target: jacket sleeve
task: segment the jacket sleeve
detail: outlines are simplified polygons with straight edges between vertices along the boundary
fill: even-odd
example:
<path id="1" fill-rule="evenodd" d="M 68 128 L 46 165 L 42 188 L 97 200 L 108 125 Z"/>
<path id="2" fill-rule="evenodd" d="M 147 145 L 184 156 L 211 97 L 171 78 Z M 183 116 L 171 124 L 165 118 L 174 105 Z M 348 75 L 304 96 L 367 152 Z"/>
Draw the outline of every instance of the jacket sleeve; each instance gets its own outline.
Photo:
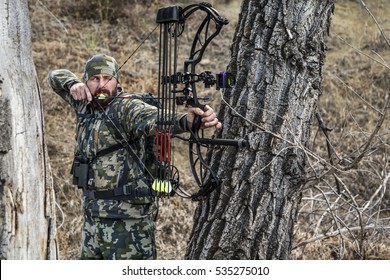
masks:
<path id="1" fill-rule="evenodd" d="M 74 73 L 68 70 L 64 69 L 57 69 L 59 70 L 54 70 L 49 73 L 48 78 L 48 82 L 52 89 L 56 93 L 60 96 L 76 110 L 86 102 L 84 101 L 80 101 L 74 100 L 70 93 L 70 88 L 75 84 L 81 82 Z"/>
<path id="2" fill-rule="evenodd" d="M 121 122 L 121 126 L 125 129 L 129 137 L 133 138 L 137 138 L 141 137 L 145 135 L 155 135 L 157 130 L 157 119 L 158 115 L 157 111 L 157 107 L 148 104 L 140 100 L 137 99 L 128 100 L 122 107 L 120 111 L 121 116 L 120 118 Z M 188 131 L 187 126 L 187 114 L 181 113 L 177 113 L 174 117 L 174 129 L 173 134 L 179 134 Z"/>

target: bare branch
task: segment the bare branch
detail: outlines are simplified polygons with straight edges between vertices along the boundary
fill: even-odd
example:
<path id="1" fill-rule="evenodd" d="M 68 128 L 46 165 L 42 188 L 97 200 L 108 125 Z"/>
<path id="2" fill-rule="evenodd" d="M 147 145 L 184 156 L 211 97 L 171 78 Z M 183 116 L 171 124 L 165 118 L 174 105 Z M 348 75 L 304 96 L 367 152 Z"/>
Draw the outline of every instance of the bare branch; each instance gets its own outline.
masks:
<path id="1" fill-rule="evenodd" d="M 347 228 L 343 228 L 339 230 L 324 234 L 321 234 L 300 242 L 297 244 L 293 246 L 293 250 L 299 247 L 304 246 L 310 243 L 324 239 L 340 235 L 341 234 L 349 232 L 360 231 L 362 227 L 358 226 L 354 226 L 354 227 Z M 365 230 L 376 230 L 380 229 L 382 230 L 386 229 L 390 229 L 390 226 L 379 226 L 372 224 L 365 226 Z"/>
<path id="2" fill-rule="evenodd" d="M 376 18 L 371 11 L 367 6 L 363 0 L 360 0 L 360 1 L 365 9 L 366 9 L 369 14 L 374 21 L 381 34 L 386 42 L 388 46 L 390 46 L 390 42 L 381 26 L 378 22 Z"/>

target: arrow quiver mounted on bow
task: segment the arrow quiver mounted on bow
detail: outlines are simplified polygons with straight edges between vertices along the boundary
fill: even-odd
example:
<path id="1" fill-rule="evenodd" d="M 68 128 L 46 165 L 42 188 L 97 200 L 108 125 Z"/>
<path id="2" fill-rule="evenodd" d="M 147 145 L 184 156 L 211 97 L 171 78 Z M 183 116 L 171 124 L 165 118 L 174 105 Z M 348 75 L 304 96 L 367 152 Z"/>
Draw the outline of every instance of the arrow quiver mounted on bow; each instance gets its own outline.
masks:
<path id="1" fill-rule="evenodd" d="M 190 137 L 187 139 L 177 136 L 173 130 L 174 124 L 174 116 L 177 104 L 205 109 L 205 105 L 201 103 L 196 90 L 196 84 L 200 82 L 207 88 L 214 86 L 218 89 L 234 86 L 235 82 L 233 75 L 223 72 L 213 75 L 209 70 L 198 74 L 195 69 L 201 60 L 208 45 L 220 32 L 223 26 L 228 24 L 228 20 L 220 15 L 209 3 L 190 4 L 184 8 L 177 6 L 164 7 L 158 10 L 156 21 L 160 26 L 159 47 L 159 66 L 158 99 L 160 106 L 158 114 L 156 145 L 156 158 L 159 168 L 153 188 L 159 195 L 168 195 L 175 192 L 185 197 L 198 200 L 206 196 L 221 184 L 221 180 L 208 164 L 203 151 L 210 145 L 224 145 L 240 147 L 248 146 L 244 139 L 237 140 L 227 139 L 206 139 L 200 130 L 201 122 L 201 116 L 196 116 L 190 131 Z M 172 137 L 180 138 L 189 142 L 189 158 L 192 171 L 200 190 L 194 194 L 189 194 L 179 188 L 178 181 L 176 176 L 177 170 L 172 163 Z M 184 31 L 190 17 L 201 23 L 196 29 L 192 23 L 189 27 L 195 31 L 189 52 L 186 57 L 181 71 L 178 70 L 178 59 L 183 57 L 179 52 L 179 38 L 188 39 L 189 35 Z"/>

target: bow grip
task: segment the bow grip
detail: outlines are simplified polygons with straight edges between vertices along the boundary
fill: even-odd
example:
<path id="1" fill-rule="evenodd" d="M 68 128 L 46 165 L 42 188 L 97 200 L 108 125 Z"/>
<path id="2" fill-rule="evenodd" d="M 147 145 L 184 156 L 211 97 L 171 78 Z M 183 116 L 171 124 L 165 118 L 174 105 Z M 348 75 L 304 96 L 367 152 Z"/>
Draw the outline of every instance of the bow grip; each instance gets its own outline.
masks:
<path id="1" fill-rule="evenodd" d="M 205 104 L 196 104 L 191 107 L 195 107 L 199 108 L 204 111 L 206 106 Z"/>
<path id="2" fill-rule="evenodd" d="M 194 118 L 191 129 L 192 133 L 192 136 L 196 136 L 196 138 L 200 138 L 198 136 L 198 130 L 200 129 L 201 123 L 201 116 L 197 115 L 195 115 Z M 199 104 L 199 106 L 194 106 L 201 108 L 203 111 L 205 106 L 206 105 Z"/>
<path id="3" fill-rule="evenodd" d="M 201 125 L 201 116 L 195 114 L 193 122 L 191 129 L 194 133 L 197 133 Z M 199 108 L 203 111 L 205 111 L 205 109 L 206 105 L 198 102 L 191 104 L 191 107 L 198 108 Z"/>

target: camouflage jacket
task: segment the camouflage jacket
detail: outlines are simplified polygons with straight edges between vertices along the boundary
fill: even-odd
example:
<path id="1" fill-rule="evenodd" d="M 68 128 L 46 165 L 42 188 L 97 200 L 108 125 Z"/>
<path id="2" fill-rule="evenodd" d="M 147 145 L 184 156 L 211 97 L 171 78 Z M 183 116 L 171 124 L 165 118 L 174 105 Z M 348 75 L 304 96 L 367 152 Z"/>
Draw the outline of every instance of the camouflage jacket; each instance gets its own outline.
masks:
<path id="1" fill-rule="evenodd" d="M 145 162 L 145 143 L 146 137 L 155 133 L 156 127 L 157 108 L 138 99 L 127 99 L 122 98 L 114 99 L 106 108 L 106 115 L 101 111 L 89 105 L 86 100 L 78 101 L 73 99 L 70 93 L 70 87 L 80 81 L 70 70 L 60 69 L 49 73 L 48 81 L 53 90 L 72 106 L 77 114 L 76 143 L 76 154 L 91 159 L 100 151 L 118 143 L 113 127 L 107 118 L 107 114 L 119 119 L 121 134 L 125 136 L 135 150 L 140 161 Z M 125 160 L 129 165 L 129 170 L 126 182 L 126 187 L 136 190 L 150 189 L 150 182 L 140 164 L 134 160 L 134 156 L 129 155 L 125 148 L 116 151 L 97 158 L 92 162 L 93 178 L 93 188 L 97 191 L 103 191 L 115 188 L 118 184 Z M 91 210 L 93 216 L 119 218 L 142 216 L 152 209 L 153 197 L 147 196 L 127 200 L 97 199 L 84 199 L 84 210 Z M 186 131 L 186 114 L 180 113 L 176 115 L 175 133 L 181 133 Z"/>

